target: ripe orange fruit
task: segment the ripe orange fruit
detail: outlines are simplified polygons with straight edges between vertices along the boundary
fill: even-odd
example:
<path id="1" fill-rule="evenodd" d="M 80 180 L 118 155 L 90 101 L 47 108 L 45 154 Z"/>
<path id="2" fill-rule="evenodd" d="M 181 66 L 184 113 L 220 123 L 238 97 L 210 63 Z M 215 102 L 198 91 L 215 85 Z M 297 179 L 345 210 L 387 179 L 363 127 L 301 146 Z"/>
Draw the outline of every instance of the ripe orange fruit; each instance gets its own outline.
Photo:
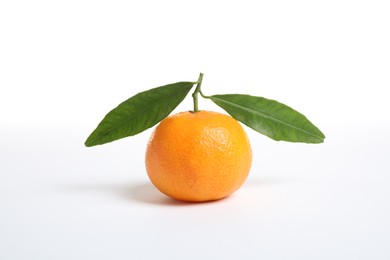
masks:
<path id="1" fill-rule="evenodd" d="M 155 129 L 148 143 L 146 154 L 146 170 L 151 181 L 161 192 L 175 199 L 186 201 L 208 201 L 221 199 L 233 193 L 243 184 L 247 177 L 251 166 L 252 156 L 249 140 L 241 125 L 230 116 L 210 111 L 201 111 L 197 112 L 182 112 L 165 118 Z"/>

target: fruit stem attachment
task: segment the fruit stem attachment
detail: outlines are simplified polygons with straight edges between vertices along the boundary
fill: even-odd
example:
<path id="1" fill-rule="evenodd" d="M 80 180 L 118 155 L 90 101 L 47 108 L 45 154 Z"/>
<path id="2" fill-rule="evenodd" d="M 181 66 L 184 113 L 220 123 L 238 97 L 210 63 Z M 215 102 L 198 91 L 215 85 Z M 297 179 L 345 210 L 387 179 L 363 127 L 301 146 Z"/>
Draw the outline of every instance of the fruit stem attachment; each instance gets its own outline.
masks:
<path id="1" fill-rule="evenodd" d="M 194 108 L 194 112 L 199 112 L 198 103 L 198 94 L 201 93 L 201 86 L 203 78 L 203 73 L 200 73 L 199 77 L 196 83 L 197 85 L 195 90 L 192 95 L 193 99 Z"/>

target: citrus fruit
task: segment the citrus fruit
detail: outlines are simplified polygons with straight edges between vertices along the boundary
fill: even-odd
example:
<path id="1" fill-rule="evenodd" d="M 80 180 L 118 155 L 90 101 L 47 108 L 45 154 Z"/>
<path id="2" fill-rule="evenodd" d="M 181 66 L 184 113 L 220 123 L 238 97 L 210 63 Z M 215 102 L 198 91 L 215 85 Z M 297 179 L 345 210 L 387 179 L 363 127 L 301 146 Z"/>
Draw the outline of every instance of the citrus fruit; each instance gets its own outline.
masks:
<path id="1" fill-rule="evenodd" d="M 240 124 L 230 116 L 215 112 L 207 111 L 183 112 L 168 117 L 161 121 L 152 134 L 147 146 L 146 155 L 146 170 L 151 181 L 161 192 L 177 200 L 199 202 L 217 200 L 228 196 L 238 189 L 246 180 L 251 166 L 252 156 L 250 144 L 246 134 Z"/>

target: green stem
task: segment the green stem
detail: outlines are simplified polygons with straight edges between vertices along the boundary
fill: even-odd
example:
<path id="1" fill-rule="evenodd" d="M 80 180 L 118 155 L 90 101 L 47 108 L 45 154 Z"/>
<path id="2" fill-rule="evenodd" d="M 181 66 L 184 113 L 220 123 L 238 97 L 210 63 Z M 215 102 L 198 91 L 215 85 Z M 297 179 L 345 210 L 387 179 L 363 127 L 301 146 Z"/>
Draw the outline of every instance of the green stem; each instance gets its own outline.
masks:
<path id="1" fill-rule="evenodd" d="M 203 73 L 200 73 L 199 77 L 197 83 L 196 81 L 197 85 L 196 88 L 192 95 L 193 99 L 194 107 L 194 112 L 198 112 L 199 111 L 198 104 L 198 94 L 201 93 L 201 86 L 203 77 Z"/>

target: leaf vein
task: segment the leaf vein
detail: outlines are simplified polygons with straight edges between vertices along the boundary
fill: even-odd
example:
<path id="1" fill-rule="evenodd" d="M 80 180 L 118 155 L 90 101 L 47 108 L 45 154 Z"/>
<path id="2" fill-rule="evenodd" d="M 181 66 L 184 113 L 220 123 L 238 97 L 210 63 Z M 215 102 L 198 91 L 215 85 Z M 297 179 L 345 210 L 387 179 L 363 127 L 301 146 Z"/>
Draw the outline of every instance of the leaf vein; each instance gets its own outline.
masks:
<path id="1" fill-rule="evenodd" d="M 252 110 L 243 106 L 239 105 L 235 103 L 230 102 L 223 99 L 213 96 L 210 98 L 215 99 L 241 109 L 247 111 L 260 115 L 260 116 L 269 118 L 269 119 L 288 126 L 297 130 L 313 136 L 318 138 L 322 139 L 322 136 L 317 135 L 301 128 L 293 125 L 289 123 L 283 121 L 273 116 L 260 111 Z"/>
<path id="2" fill-rule="evenodd" d="M 86 142 L 87 145 L 93 143 L 97 140 L 108 134 L 116 129 L 117 129 L 132 119 L 136 116 L 152 107 L 154 107 L 160 103 L 164 100 L 169 99 L 177 95 L 178 93 L 176 92 L 171 95 L 167 96 L 165 96 L 155 101 L 155 102 L 148 106 L 143 107 L 141 110 L 136 111 L 116 125 L 108 130 L 104 131 L 96 137 L 87 143 Z M 104 121 L 109 114 L 117 108 L 114 108 L 111 112 L 107 114 L 105 118 L 103 119 L 101 123 L 104 122 Z M 188 85 L 184 86 L 187 87 L 188 87 Z M 126 102 L 125 100 L 124 104 Z"/>

